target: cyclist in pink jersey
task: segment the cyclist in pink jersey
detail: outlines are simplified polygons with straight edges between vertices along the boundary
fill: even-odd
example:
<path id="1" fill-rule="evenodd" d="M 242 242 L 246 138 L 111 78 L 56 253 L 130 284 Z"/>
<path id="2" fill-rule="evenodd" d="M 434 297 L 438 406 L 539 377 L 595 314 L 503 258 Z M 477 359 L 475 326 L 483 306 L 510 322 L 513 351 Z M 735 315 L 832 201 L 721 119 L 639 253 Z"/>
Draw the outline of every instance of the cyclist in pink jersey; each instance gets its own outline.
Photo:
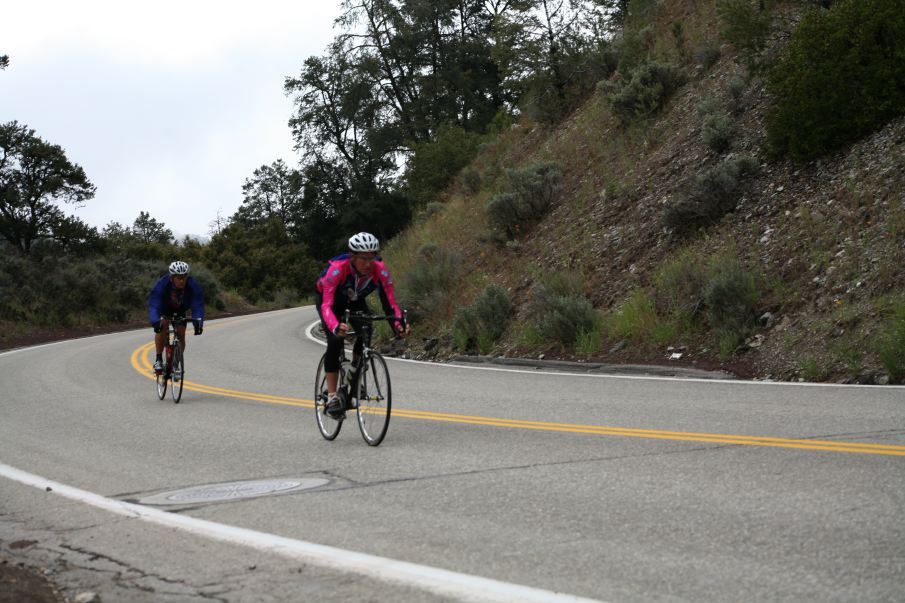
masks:
<path id="1" fill-rule="evenodd" d="M 332 416 L 342 415 L 342 405 L 336 394 L 338 380 L 339 360 L 345 335 L 352 329 L 349 324 L 341 322 L 340 318 L 346 310 L 368 313 L 365 297 L 377 289 L 385 314 L 397 317 L 395 324 L 390 323 L 395 332 L 402 337 L 408 336 L 410 329 L 403 319 L 403 314 L 395 298 L 393 282 L 388 270 L 377 254 L 379 250 L 379 241 L 373 234 L 362 232 L 352 236 L 348 241 L 349 251 L 333 258 L 317 280 L 315 291 L 315 302 L 327 339 L 327 351 L 324 363 L 328 397 L 326 412 Z M 362 342 L 357 340 L 353 349 L 353 363 L 357 361 L 361 351 Z"/>

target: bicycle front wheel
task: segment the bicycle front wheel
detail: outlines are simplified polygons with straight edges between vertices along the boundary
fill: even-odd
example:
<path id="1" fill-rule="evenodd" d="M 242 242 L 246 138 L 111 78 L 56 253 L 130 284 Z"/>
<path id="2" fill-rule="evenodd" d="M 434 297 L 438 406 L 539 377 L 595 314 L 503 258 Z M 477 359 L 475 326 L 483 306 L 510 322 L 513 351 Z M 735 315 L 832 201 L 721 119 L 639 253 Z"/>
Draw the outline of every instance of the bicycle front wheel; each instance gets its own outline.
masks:
<path id="1" fill-rule="evenodd" d="M 162 371 L 156 375 L 156 381 L 157 393 L 159 400 L 163 400 L 165 398 L 167 389 L 167 376 L 169 367 L 164 365 Z M 162 358 L 162 362 L 166 362 L 167 355 L 165 353 Z"/>
<path id="2" fill-rule="evenodd" d="M 378 352 L 371 352 L 366 365 L 362 367 L 362 372 L 359 377 L 357 415 L 359 427 L 364 440 L 371 446 L 377 446 L 383 441 L 389 425 L 391 410 L 391 389 L 389 372 L 384 358 Z"/>
<path id="3" fill-rule="evenodd" d="M 171 377 L 171 395 L 174 403 L 179 403 L 182 395 L 184 374 L 184 355 L 181 344 L 177 342 L 173 351 L 173 362 L 169 372 Z"/>
<path id="4" fill-rule="evenodd" d="M 327 394 L 326 373 L 324 367 L 324 362 L 327 355 L 323 355 L 317 369 L 315 381 L 314 403 L 317 423 L 320 433 L 326 440 L 331 441 L 335 439 L 340 431 L 343 421 L 334 419 L 327 414 L 326 410 Z"/>

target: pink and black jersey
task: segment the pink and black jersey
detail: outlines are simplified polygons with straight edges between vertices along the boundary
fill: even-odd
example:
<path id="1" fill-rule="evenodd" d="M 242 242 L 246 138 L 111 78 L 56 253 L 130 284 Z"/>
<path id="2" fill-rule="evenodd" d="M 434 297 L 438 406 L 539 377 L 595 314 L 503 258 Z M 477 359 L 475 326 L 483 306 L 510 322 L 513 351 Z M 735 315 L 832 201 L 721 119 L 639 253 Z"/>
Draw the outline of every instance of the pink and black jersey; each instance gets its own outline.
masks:
<path id="1" fill-rule="evenodd" d="M 344 253 L 331 259 L 327 267 L 320 276 L 316 284 L 316 290 L 322 297 L 319 309 L 326 326 L 333 333 L 340 322 L 336 314 L 340 313 L 352 303 L 363 299 L 374 290 L 378 291 L 385 312 L 402 318 L 402 312 L 395 299 L 393 282 L 390 274 L 384 263 L 377 258 L 371 266 L 371 273 L 367 275 L 359 275 L 351 264 L 351 254 Z"/>

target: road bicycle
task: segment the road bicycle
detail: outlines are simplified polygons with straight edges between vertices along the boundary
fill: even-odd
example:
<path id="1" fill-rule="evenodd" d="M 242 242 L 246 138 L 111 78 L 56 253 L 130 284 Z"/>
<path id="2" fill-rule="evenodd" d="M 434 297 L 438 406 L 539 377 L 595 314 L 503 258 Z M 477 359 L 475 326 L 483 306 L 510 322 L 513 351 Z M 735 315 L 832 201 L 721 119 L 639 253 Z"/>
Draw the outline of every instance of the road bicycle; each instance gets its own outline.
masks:
<path id="1" fill-rule="evenodd" d="M 347 333 L 346 337 L 353 336 L 363 341 L 361 355 L 355 364 L 347 357 L 344 345 L 341 353 L 337 393 L 343 406 L 343 413 L 337 418 L 332 417 L 326 412 L 327 396 L 326 373 L 324 367 L 326 353 L 322 356 L 315 376 L 315 408 L 317 424 L 321 434 L 326 440 L 333 441 L 340 432 L 347 411 L 355 410 L 361 434 L 366 443 L 373 447 L 379 445 L 386 435 L 390 420 L 392 399 L 389 370 L 383 356 L 371 347 L 374 322 L 382 320 L 393 322 L 400 321 L 396 316 L 371 315 L 359 312 L 351 313 L 347 310 L 343 320 L 354 329 Z M 404 316 L 401 322 L 404 330 Z"/>
<path id="2" fill-rule="evenodd" d="M 174 403 L 179 403 L 181 398 L 184 380 L 184 351 L 182 345 L 177 345 L 177 329 L 185 325 L 192 320 L 182 316 L 162 316 L 162 320 L 169 320 L 168 333 L 162 356 L 163 370 L 156 374 L 157 395 L 161 401 L 165 398 L 168 385 L 170 382 L 170 392 Z"/>

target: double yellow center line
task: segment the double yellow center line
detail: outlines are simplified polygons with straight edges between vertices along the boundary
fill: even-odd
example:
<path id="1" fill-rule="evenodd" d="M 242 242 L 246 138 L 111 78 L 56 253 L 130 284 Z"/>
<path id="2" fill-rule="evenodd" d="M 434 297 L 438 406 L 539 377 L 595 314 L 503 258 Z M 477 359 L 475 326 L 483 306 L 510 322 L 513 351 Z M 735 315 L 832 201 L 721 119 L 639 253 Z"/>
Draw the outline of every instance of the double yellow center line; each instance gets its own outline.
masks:
<path id="1" fill-rule="evenodd" d="M 700 442 L 719 444 L 755 446 L 894 456 L 905 456 L 905 446 L 854 442 L 780 438 L 628 428 L 509 419 L 393 408 L 393 417 L 507 428 L 595 435 Z M 184 381 L 184 389 L 219 396 L 250 400 L 274 404 L 313 408 L 314 401 L 306 399 L 247 392 Z M 131 364 L 136 371 L 150 379 L 155 379 L 149 353 L 155 348 L 153 342 L 136 349 L 131 356 Z"/>

